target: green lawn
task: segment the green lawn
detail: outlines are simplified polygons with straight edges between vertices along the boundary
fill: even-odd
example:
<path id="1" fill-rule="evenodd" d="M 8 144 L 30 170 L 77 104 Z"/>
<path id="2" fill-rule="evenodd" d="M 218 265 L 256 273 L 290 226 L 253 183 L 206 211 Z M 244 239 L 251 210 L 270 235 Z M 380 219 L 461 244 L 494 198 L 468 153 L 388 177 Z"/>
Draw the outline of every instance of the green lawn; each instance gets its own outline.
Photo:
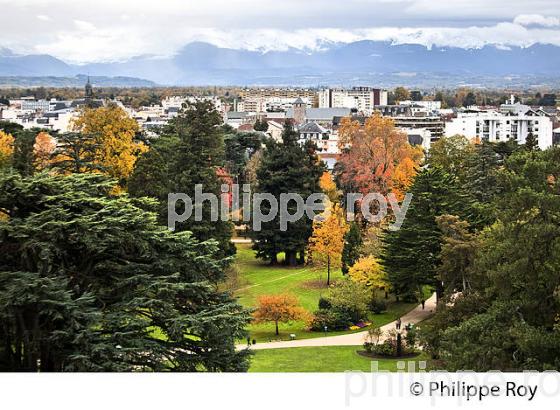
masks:
<path id="1" fill-rule="evenodd" d="M 426 361 L 427 357 L 424 353 L 414 358 L 402 359 L 371 359 L 357 355 L 357 350 L 361 350 L 361 346 L 331 346 L 327 347 L 305 347 L 278 349 L 256 350 L 251 360 L 250 372 L 341 372 L 349 370 L 371 372 L 372 360 L 377 361 L 379 370 L 392 371 L 398 371 L 397 362 L 404 361 L 408 369 L 411 362 L 415 362 L 415 369 L 418 369 L 418 361 Z"/>
<path id="2" fill-rule="evenodd" d="M 274 294 L 287 293 L 295 295 L 303 307 L 311 313 L 315 312 L 320 296 L 327 290 L 326 283 L 326 269 L 303 267 L 292 268 L 281 266 L 271 266 L 261 261 L 256 260 L 250 244 L 237 244 L 236 263 L 240 271 L 243 283 L 235 293 L 242 305 L 249 307 L 254 307 L 258 296 L 266 294 Z M 290 334 L 294 333 L 298 339 L 321 337 L 326 335 L 322 332 L 312 332 L 307 330 L 304 322 L 297 321 L 287 324 L 279 324 L 280 336 L 275 336 L 274 324 L 255 324 L 248 327 L 250 337 L 258 342 L 273 340 L 288 340 Z M 371 315 L 370 320 L 376 327 L 389 323 L 412 309 L 416 304 L 404 303 L 395 303 L 391 299 L 387 312 L 377 315 Z M 331 274 L 331 281 L 339 280 L 343 277 L 340 270 L 333 270 Z M 352 331 L 340 331 L 338 332 L 328 332 L 329 336 L 348 333 Z"/>

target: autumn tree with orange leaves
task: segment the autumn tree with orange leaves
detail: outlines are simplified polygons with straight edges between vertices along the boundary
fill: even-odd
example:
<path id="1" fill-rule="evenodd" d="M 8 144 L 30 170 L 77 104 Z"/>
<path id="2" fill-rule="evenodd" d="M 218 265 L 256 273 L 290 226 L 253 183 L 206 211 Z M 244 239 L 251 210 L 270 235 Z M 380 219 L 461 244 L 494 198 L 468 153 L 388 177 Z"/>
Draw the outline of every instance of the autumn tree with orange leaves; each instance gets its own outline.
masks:
<path id="1" fill-rule="evenodd" d="M 36 137 L 34 147 L 33 145 L 34 161 L 34 165 L 35 169 L 41 171 L 48 167 L 52 162 L 52 157 L 54 152 L 56 148 L 56 143 L 55 139 L 45 132 L 39 132 Z"/>
<path id="2" fill-rule="evenodd" d="M 281 294 L 277 295 L 262 295 L 257 300 L 257 308 L 253 315 L 255 323 L 274 322 L 275 324 L 275 334 L 279 336 L 278 324 L 298 320 L 303 320 L 308 318 L 308 312 L 300 306 L 296 297 L 288 294 Z"/>
<path id="3" fill-rule="evenodd" d="M 344 244 L 344 236 L 347 230 L 347 225 L 345 221 L 342 208 L 335 204 L 324 216 L 324 220 L 315 220 L 313 226 L 313 233 L 309 241 L 309 249 L 312 254 L 320 256 L 320 259 L 313 257 L 314 263 L 326 261 L 327 271 L 327 286 L 330 286 L 330 278 L 331 266 L 341 266 L 341 260 Z"/>
<path id="4" fill-rule="evenodd" d="M 423 157 L 422 147 L 414 147 L 409 144 L 405 133 L 396 129 L 393 120 L 376 113 L 365 121 L 363 127 L 358 121 L 354 121 L 350 118 L 343 118 L 339 132 L 339 145 L 343 152 L 340 159 L 338 176 L 341 184 L 347 192 L 359 192 L 365 195 L 369 193 L 377 192 L 386 195 L 391 192 L 399 199 L 403 198 L 415 175 L 418 167 Z"/>

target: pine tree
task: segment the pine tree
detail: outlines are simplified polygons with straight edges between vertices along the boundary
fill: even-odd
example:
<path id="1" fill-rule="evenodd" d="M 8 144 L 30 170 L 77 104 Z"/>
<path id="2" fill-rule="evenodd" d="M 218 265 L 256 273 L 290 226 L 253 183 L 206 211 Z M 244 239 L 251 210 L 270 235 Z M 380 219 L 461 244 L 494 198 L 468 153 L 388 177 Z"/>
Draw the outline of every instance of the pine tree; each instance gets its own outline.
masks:
<path id="1" fill-rule="evenodd" d="M 225 260 L 219 258 L 215 242 L 198 242 L 189 232 L 173 233 L 157 224 L 156 214 L 145 210 L 156 206 L 153 200 L 112 194 L 115 182 L 100 174 L 89 173 L 55 176 L 44 173 L 25 178 L 14 172 L 0 172 L 0 213 L 6 217 L 0 220 L 0 371 L 242 371 L 248 369 L 247 351 L 236 351 L 235 342 L 246 335 L 244 329 L 251 319 L 250 315 L 227 294 L 219 292 L 216 285 L 224 276 Z"/>
<path id="2" fill-rule="evenodd" d="M 324 167 L 317 158 L 314 145 L 309 143 L 304 146 L 299 145 L 297 141 L 299 134 L 293 130 L 291 124 L 287 124 L 282 136 L 283 142 L 268 141 L 257 175 L 259 192 L 272 194 L 279 203 L 281 193 L 295 193 L 306 199 L 310 194 L 320 192 L 319 179 L 324 171 Z M 263 223 L 260 231 L 252 232 L 254 242 L 253 249 L 257 251 L 257 257 L 269 261 L 273 264 L 277 262 L 277 254 L 284 251 L 286 255 L 286 263 L 292 266 L 304 262 L 306 248 L 308 240 L 312 233 L 312 220 L 304 216 L 295 222 L 289 222 L 286 231 L 280 231 L 279 214 L 272 221 Z M 268 201 L 263 201 L 261 205 L 261 212 L 266 215 L 271 210 Z M 294 200 L 288 204 L 288 212 L 293 215 L 296 210 Z"/>
<path id="3" fill-rule="evenodd" d="M 343 274 L 347 274 L 350 267 L 353 266 L 360 257 L 360 249 L 363 243 L 361 234 L 359 226 L 356 222 L 352 222 L 349 228 L 344 237 L 344 245 L 342 253 L 342 270 Z"/>
<path id="4" fill-rule="evenodd" d="M 529 151 L 534 151 L 539 149 L 537 137 L 531 132 L 527 134 L 526 140 L 524 148 Z"/>
<path id="5" fill-rule="evenodd" d="M 437 268 L 440 264 L 441 234 L 436 222 L 436 217 L 445 214 L 459 215 L 465 219 L 472 216 L 469 202 L 457 187 L 454 177 L 437 168 L 429 168 L 421 171 L 416 178 L 410 192 L 413 197 L 404 222 L 399 231 L 392 232 L 388 231 L 384 237 L 383 250 L 381 257 L 381 261 L 395 292 L 408 298 L 412 298 L 414 294 L 420 291 L 423 285 L 430 285 L 436 288 L 440 297 L 442 292 L 441 283 L 437 275 Z"/>

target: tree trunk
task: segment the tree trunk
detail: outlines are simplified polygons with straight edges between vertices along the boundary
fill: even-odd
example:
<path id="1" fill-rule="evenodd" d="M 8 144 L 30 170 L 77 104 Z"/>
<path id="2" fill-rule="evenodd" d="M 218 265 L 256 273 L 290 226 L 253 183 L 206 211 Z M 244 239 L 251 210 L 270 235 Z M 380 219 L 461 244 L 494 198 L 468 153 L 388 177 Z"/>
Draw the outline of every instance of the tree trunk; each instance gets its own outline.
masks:
<path id="1" fill-rule="evenodd" d="M 292 267 L 297 265 L 296 252 L 294 251 L 286 251 L 286 263 L 287 265 Z"/>
<path id="2" fill-rule="evenodd" d="M 301 250 L 299 253 L 299 262 L 298 260 L 299 265 L 304 265 L 305 263 L 305 250 Z"/>
<path id="3" fill-rule="evenodd" d="M 327 258 L 327 286 L 330 286 L 330 255 L 328 255 Z"/>
<path id="4" fill-rule="evenodd" d="M 279 334 L 278 321 L 275 321 L 275 333 L 277 337 Z"/>

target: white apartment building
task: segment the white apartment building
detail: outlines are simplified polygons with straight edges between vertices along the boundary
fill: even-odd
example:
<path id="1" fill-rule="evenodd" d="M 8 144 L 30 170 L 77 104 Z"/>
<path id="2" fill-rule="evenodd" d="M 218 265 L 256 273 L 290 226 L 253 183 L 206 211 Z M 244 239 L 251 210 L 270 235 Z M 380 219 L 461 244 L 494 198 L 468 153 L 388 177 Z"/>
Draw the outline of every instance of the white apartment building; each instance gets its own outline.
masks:
<path id="1" fill-rule="evenodd" d="M 350 89 L 326 89 L 318 91 L 318 98 L 319 108 L 337 108 L 342 107 L 352 109 L 365 115 L 370 115 L 374 112 L 374 107 L 380 105 L 387 105 L 387 91 L 369 87 L 354 87 Z"/>
<path id="2" fill-rule="evenodd" d="M 455 118 L 445 124 L 445 136 L 463 135 L 469 138 L 476 138 L 493 142 L 506 141 L 512 139 L 516 140 L 520 144 L 524 144 L 529 133 L 531 133 L 537 138 L 539 147 L 544 150 L 552 145 L 552 120 L 541 110 L 536 111 L 530 108 L 526 111 L 507 110 L 504 112 L 493 110 L 483 110 L 471 109 L 457 114 L 457 118 Z"/>
<path id="3" fill-rule="evenodd" d="M 441 101 L 419 101 L 405 100 L 407 101 L 402 101 L 401 100 L 400 105 L 410 106 L 413 107 L 415 106 L 420 107 L 427 111 L 434 112 L 439 112 L 441 109 Z"/>

